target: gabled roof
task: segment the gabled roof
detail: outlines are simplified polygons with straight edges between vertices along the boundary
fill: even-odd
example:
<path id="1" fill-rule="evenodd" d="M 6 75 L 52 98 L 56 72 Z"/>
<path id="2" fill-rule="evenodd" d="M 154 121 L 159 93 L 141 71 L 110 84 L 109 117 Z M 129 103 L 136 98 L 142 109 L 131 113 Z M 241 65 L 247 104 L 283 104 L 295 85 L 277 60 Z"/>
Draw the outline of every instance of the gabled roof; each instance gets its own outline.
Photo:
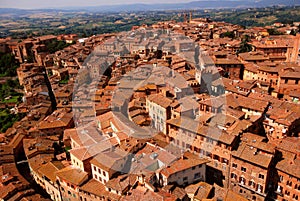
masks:
<path id="1" fill-rule="evenodd" d="M 170 106 L 173 101 L 170 99 L 160 94 L 154 94 L 150 95 L 146 98 L 151 102 L 153 102 L 159 105 L 164 108 L 166 108 Z"/>
<path id="2" fill-rule="evenodd" d="M 69 166 L 67 167 L 57 171 L 56 174 L 58 178 L 65 180 L 65 181 L 73 184 L 77 186 L 79 186 L 85 182 L 88 178 L 88 173 L 85 172 L 78 168 L 72 167 L 74 166 Z"/>
<path id="3" fill-rule="evenodd" d="M 90 159 L 100 153 L 104 151 L 106 151 L 112 148 L 113 145 L 108 141 L 110 140 L 104 140 L 102 141 L 89 146 L 77 148 L 70 150 L 70 154 L 74 156 L 81 161 L 84 161 Z"/>
<path id="4" fill-rule="evenodd" d="M 286 159 L 279 161 L 276 166 L 276 170 L 277 169 L 299 179 L 300 179 L 300 159 L 291 160 L 289 159 Z"/>
<path id="5" fill-rule="evenodd" d="M 167 177 L 169 177 L 174 174 L 191 168 L 200 165 L 205 164 L 209 162 L 209 160 L 196 157 L 189 153 L 185 153 L 184 157 L 174 162 L 167 167 L 161 170 L 161 174 Z"/>
<path id="6" fill-rule="evenodd" d="M 90 163 L 104 170 L 109 171 L 111 170 L 118 171 L 122 169 L 121 164 L 118 162 L 121 160 L 125 160 L 128 154 L 128 153 L 118 148 L 116 148 L 116 149 L 103 152 L 100 153 L 91 160 Z"/>
<path id="7" fill-rule="evenodd" d="M 269 167 L 273 158 L 273 156 L 263 154 L 256 150 L 255 148 L 244 143 L 239 146 L 238 150 L 232 152 L 232 156 L 237 159 L 249 162 L 255 165 L 257 165 L 266 169 Z"/>
<path id="8" fill-rule="evenodd" d="M 56 180 L 56 172 L 59 170 L 63 169 L 65 166 L 59 161 L 51 161 L 44 165 L 40 168 L 38 170 L 39 173 L 44 176 L 51 180 L 54 183 Z"/>

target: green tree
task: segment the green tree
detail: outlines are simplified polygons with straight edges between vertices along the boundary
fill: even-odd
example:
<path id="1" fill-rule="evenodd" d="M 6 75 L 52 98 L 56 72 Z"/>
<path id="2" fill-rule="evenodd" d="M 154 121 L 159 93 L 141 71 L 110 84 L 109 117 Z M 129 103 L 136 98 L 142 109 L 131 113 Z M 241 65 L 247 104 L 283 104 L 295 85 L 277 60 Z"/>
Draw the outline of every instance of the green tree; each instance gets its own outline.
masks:
<path id="1" fill-rule="evenodd" d="M 70 46 L 68 45 L 72 45 L 67 43 L 64 41 L 54 40 L 45 44 L 49 52 L 50 53 L 52 54 L 56 52 L 57 51 L 64 49 L 64 48 Z"/>
<path id="2" fill-rule="evenodd" d="M 223 38 L 225 37 L 232 38 L 232 39 L 235 38 L 235 35 L 233 31 L 228 31 L 226 32 L 221 34 L 220 37 Z"/>
<path id="3" fill-rule="evenodd" d="M 3 76 L 16 76 L 16 70 L 18 67 L 18 63 L 15 59 L 15 56 L 13 54 L 7 53 L 9 54 L 0 54 L 0 75 Z"/>
<path id="4" fill-rule="evenodd" d="M 240 44 L 239 51 L 238 49 L 237 54 L 241 53 L 248 52 L 252 51 L 253 48 L 251 44 L 249 44 L 250 40 L 250 37 L 247 35 L 245 35 Z"/>
<path id="5" fill-rule="evenodd" d="M 279 30 L 273 28 L 271 29 L 266 30 L 268 31 L 269 35 L 283 35 L 283 33 L 278 31 Z"/>
<path id="6" fill-rule="evenodd" d="M 297 32 L 295 29 L 292 29 L 290 33 L 290 35 L 292 35 L 296 36 Z"/>

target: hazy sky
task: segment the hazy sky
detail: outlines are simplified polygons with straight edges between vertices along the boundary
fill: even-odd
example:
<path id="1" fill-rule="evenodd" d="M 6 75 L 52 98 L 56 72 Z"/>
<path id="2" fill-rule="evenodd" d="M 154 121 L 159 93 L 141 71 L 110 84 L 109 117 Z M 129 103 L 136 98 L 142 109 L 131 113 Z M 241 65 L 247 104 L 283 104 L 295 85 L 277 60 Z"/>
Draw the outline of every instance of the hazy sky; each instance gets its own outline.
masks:
<path id="1" fill-rule="evenodd" d="M 185 0 L 124 0 L 126 1 L 118 0 L 0 0 L 0 8 L 20 8 L 27 9 L 44 8 L 65 7 L 84 6 L 88 6 L 109 5 L 122 4 L 141 3 L 172 3 L 189 2 Z"/>

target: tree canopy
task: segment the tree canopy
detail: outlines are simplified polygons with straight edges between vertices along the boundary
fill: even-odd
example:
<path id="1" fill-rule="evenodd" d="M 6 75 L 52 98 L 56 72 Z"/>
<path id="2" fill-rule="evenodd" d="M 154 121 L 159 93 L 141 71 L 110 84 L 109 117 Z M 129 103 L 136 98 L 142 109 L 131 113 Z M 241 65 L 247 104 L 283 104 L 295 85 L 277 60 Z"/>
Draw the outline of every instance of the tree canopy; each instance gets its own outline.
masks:
<path id="1" fill-rule="evenodd" d="M 6 54 L 0 54 L 0 75 L 1 77 L 6 76 L 16 76 L 16 69 L 17 69 L 19 65 L 17 61 L 15 60 L 15 56 L 12 54 L 8 53 Z"/>
<path id="2" fill-rule="evenodd" d="M 253 48 L 251 44 L 249 44 L 250 40 L 250 38 L 247 34 L 242 40 L 240 44 L 239 51 L 238 49 L 237 54 L 241 53 L 248 52 L 252 51 Z"/>

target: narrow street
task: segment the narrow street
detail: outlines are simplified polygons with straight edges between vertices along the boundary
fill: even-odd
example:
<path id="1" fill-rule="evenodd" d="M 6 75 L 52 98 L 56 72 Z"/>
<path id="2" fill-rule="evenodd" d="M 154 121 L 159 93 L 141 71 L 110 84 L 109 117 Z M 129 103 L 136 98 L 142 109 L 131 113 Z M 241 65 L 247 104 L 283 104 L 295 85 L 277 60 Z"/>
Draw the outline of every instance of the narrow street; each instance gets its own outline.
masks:
<path id="1" fill-rule="evenodd" d="M 30 173 L 30 170 L 27 162 L 23 162 L 27 160 L 24 152 L 20 153 L 16 157 L 16 165 L 21 175 L 29 182 L 30 182 L 32 188 L 39 194 L 45 198 L 49 198 L 50 200 L 50 197 L 45 190 L 38 185 L 33 179 Z M 20 162 L 22 163 L 17 163 Z"/>

